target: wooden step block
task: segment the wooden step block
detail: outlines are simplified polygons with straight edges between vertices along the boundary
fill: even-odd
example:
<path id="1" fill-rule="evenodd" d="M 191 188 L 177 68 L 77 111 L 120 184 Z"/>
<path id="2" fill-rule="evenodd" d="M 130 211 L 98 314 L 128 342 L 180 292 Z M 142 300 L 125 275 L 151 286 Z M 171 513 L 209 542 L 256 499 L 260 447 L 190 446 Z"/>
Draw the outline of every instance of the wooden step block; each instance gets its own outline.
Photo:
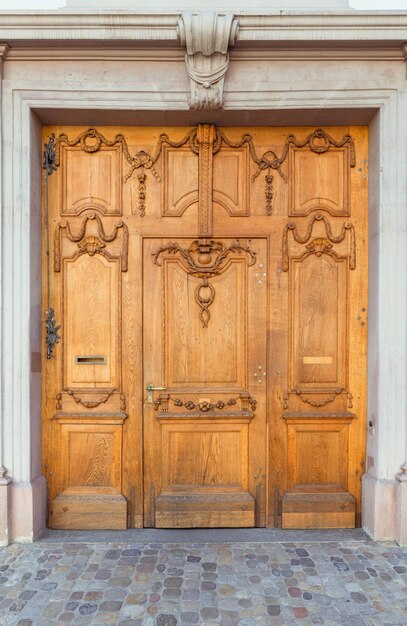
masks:
<path id="1" fill-rule="evenodd" d="M 109 530 L 116 529 L 121 530 L 127 528 L 127 503 L 125 498 L 120 494 L 105 494 L 101 495 L 87 494 L 66 494 L 62 493 L 56 497 L 53 503 L 53 507 L 52 528 L 56 529 L 79 530 L 91 529 L 104 530 Z"/>
<path id="2" fill-rule="evenodd" d="M 161 494 L 156 498 L 155 520 L 157 528 L 179 528 L 198 527 L 202 528 L 219 527 L 253 527 L 255 523 L 255 503 L 253 498 L 247 491 L 238 493 L 192 494 Z"/>
<path id="3" fill-rule="evenodd" d="M 299 529 L 322 528 L 355 528 L 355 499 L 351 494 L 344 492 L 337 493 L 288 493 L 282 499 L 282 528 L 295 528 Z"/>

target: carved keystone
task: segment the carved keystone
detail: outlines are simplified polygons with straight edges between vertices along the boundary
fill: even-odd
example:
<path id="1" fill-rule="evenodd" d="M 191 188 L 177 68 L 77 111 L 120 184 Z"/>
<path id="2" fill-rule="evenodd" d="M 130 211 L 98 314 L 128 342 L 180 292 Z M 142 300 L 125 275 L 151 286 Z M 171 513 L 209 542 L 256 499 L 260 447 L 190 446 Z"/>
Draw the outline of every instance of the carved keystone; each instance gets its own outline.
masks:
<path id="1" fill-rule="evenodd" d="M 177 29 L 180 42 L 182 46 L 186 46 L 187 52 L 185 58 L 187 73 L 190 79 L 191 94 L 190 99 L 190 108 L 194 110 L 211 109 L 218 109 L 223 107 L 223 92 L 225 75 L 229 66 L 229 59 L 228 48 L 234 44 L 238 30 L 238 21 L 231 12 L 195 11 L 184 11 L 179 19 Z"/>

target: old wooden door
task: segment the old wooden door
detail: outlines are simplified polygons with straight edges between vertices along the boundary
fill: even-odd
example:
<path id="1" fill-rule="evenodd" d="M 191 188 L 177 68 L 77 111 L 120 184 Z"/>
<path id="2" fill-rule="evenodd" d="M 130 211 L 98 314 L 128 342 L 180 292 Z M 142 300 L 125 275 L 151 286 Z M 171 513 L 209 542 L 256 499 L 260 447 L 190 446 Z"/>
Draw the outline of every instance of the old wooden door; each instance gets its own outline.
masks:
<path id="1" fill-rule="evenodd" d="M 48 483 L 49 525 L 58 528 L 193 527 L 233 526 L 348 527 L 356 524 L 360 513 L 360 479 L 364 466 L 366 313 L 366 129 L 222 128 L 202 124 L 194 128 L 44 128 L 47 165 L 44 184 L 44 226 L 52 243 L 48 257 L 44 238 L 44 308 L 53 307 L 61 338 L 44 361 L 43 411 L 44 470 Z M 49 316 L 49 340 L 52 344 L 53 317 Z"/>

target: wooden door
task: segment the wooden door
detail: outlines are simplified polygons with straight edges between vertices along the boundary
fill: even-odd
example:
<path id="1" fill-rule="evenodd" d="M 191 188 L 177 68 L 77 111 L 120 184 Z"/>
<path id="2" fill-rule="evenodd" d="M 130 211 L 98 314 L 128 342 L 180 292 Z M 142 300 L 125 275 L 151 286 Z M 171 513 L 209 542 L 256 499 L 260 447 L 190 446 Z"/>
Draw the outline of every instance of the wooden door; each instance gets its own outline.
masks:
<path id="1" fill-rule="evenodd" d="M 146 241 L 144 261 L 144 360 L 145 386 L 152 382 L 166 388 L 145 404 L 145 491 L 150 497 L 145 500 L 146 524 L 160 527 L 217 526 L 251 526 L 264 523 L 265 484 L 263 475 L 266 461 L 266 384 L 256 389 L 252 371 L 263 377 L 266 370 L 266 289 L 260 290 L 255 275 L 259 257 L 267 262 L 267 239 L 252 241 L 227 239 L 195 240 L 179 238 L 175 241 L 151 239 Z"/>
<path id="2" fill-rule="evenodd" d="M 51 241 L 49 272 L 44 238 L 44 309 L 52 305 L 61 337 L 48 360 L 44 354 L 43 416 L 44 470 L 48 483 L 49 525 L 58 528 L 193 527 L 221 526 L 350 527 L 359 522 L 361 497 L 360 480 L 364 468 L 367 262 L 366 251 L 367 182 L 366 177 L 367 132 L 365 128 L 222 128 L 204 124 L 194 128 L 44 128 L 48 170 L 44 183 L 44 231 L 48 206 L 48 229 Z"/>

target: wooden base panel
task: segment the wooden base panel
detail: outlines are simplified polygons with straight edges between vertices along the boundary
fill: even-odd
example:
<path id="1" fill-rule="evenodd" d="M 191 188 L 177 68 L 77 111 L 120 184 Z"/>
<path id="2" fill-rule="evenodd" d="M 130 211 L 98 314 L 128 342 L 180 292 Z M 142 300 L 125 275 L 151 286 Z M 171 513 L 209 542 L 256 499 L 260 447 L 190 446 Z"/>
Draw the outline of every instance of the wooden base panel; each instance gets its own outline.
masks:
<path id="1" fill-rule="evenodd" d="M 210 494 L 189 496 L 181 495 L 160 495 L 156 500 L 155 523 L 156 528 L 201 528 L 224 527 L 255 527 L 255 505 L 253 497 L 247 493 L 238 494 Z"/>
<path id="2" fill-rule="evenodd" d="M 123 530 L 127 528 L 127 503 L 124 497 L 120 494 L 116 495 L 94 496 L 86 495 L 67 495 L 61 494 L 54 500 L 53 507 L 52 528 L 56 529 L 73 530 Z"/>
<path id="3" fill-rule="evenodd" d="M 284 496 L 282 502 L 282 528 L 287 529 L 336 528 L 355 528 L 355 500 L 353 496 L 348 493 L 319 494 L 290 493 Z"/>

